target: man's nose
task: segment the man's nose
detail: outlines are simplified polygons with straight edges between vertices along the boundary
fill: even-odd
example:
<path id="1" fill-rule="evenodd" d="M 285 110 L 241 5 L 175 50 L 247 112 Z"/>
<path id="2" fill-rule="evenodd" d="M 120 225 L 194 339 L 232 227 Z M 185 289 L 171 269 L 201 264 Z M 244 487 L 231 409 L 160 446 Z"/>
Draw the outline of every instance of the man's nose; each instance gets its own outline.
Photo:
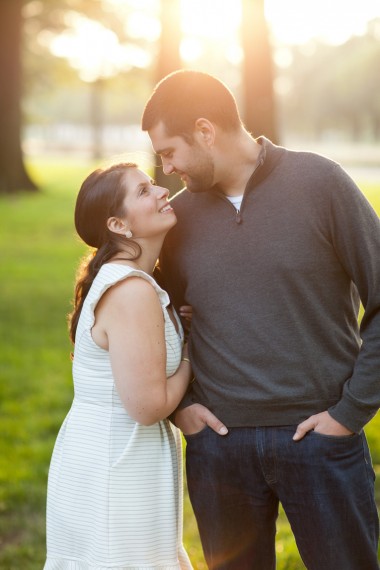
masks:
<path id="1" fill-rule="evenodd" d="M 167 160 L 162 160 L 162 163 L 163 171 L 165 175 L 169 175 L 173 173 L 174 171 L 174 169 L 171 163 Z"/>

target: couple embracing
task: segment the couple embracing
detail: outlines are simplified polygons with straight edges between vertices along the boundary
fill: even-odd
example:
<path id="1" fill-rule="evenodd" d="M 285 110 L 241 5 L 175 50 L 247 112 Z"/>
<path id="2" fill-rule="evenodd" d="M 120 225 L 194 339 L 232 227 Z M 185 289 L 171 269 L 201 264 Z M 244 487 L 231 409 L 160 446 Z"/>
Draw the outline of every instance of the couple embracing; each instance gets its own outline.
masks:
<path id="1" fill-rule="evenodd" d="M 286 513 L 307 570 L 377 570 L 378 517 L 374 497 L 374 474 L 363 428 L 379 408 L 380 350 L 380 221 L 351 178 L 334 162 L 316 154 L 285 149 L 262 137 L 255 139 L 244 129 L 233 95 L 221 81 L 205 73 L 183 69 L 168 76 L 157 85 L 143 112 L 142 129 L 148 132 L 166 174 L 178 173 L 187 187 L 169 201 L 167 189 L 159 187 L 134 164 L 126 163 L 93 172 L 83 183 L 76 202 L 75 221 L 79 236 L 93 249 L 78 277 L 70 326 L 74 348 L 73 371 L 75 398 L 56 442 L 49 475 L 47 521 L 48 555 L 44 570 L 184 570 L 192 567 L 182 544 L 181 429 L 186 439 L 187 483 L 208 567 L 212 570 L 274 570 L 276 521 L 280 502 Z M 180 317 L 188 317 L 192 306 L 191 330 L 186 344 Z M 358 317 L 360 299 L 365 311 L 359 327 Z M 159 278 L 154 270 L 160 256 Z"/>

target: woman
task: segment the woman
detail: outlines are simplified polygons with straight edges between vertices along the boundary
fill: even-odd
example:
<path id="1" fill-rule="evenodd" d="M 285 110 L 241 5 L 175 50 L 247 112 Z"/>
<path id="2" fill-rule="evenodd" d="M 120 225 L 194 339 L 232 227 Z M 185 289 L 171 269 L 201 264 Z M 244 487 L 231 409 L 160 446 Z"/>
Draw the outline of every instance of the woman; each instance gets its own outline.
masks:
<path id="1" fill-rule="evenodd" d="M 44 570 L 175 570 L 192 569 L 182 545 L 182 509 L 181 448 L 179 432 L 166 418 L 175 409 L 185 393 L 192 376 L 180 322 L 171 309 L 168 294 L 158 286 L 152 275 L 165 235 L 177 222 L 168 200 L 168 190 L 154 185 L 153 181 L 133 164 L 116 164 L 105 170 L 96 170 L 82 184 L 76 203 L 75 224 L 79 236 L 95 250 L 81 271 L 76 285 L 74 307 L 70 322 L 71 339 L 75 345 L 73 364 L 74 396 L 72 407 L 62 426 L 55 446 L 49 474 L 47 509 L 47 559 Z"/>

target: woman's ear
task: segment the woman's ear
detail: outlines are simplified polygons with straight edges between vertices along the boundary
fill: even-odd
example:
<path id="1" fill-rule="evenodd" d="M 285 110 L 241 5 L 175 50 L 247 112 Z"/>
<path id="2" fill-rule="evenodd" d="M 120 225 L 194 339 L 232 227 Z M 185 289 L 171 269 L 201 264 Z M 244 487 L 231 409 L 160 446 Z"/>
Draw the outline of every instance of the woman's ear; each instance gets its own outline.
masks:
<path id="1" fill-rule="evenodd" d="M 215 128 L 213 124 L 208 119 L 200 118 L 195 121 L 195 132 L 199 139 L 203 142 L 208 146 L 213 146 L 215 139 Z"/>
<path id="2" fill-rule="evenodd" d="M 112 232 L 123 235 L 126 231 L 126 226 L 125 222 L 120 219 L 116 217 L 109 217 L 107 221 L 107 228 Z"/>

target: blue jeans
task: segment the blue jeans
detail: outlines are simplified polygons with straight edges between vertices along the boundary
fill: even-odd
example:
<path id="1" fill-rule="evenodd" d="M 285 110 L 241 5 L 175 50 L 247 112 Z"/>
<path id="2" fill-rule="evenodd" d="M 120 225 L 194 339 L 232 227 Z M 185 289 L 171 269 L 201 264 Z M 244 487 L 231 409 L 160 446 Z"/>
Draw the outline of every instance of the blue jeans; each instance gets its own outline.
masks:
<path id="1" fill-rule="evenodd" d="M 324 436 L 311 431 L 299 443 L 292 440 L 296 426 L 254 428 L 230 428 L 228 436 L 219 436 L 207 427 L 199 433 L 187 437 L 186 465 L 189 494 L 197 521 L 206 560 L 210 570 L 274 570 L 276 565 L 275 552 L 275 538 L 279 501 L 283 506 L 295 537 L 300 554 L 308 570 L 378 570 L 377 547 L 379 531 L 378 515 L 374 498 L 374 473 L 364 433 L 345 437 Z"/>

